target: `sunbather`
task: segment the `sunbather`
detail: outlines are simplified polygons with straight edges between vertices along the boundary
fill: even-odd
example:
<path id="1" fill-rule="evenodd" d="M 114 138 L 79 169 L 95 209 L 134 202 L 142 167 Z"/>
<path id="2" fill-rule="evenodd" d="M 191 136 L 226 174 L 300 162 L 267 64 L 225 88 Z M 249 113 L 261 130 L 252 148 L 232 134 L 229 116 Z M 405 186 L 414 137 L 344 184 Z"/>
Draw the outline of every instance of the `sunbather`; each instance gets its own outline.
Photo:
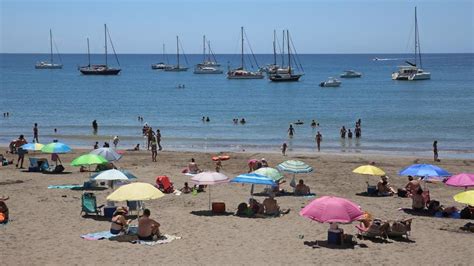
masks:
<path id="1" fill-rule="evenodd" d="M 249 198 L 249 207 L 254 215 L 259 215 L 264 214 L 264 205 L 260 203 L 255 199 L 251 198 L 250 200 Z"/>
<path id="2" fill-rule="evenodd" d="M 425 203 L 422 193 L 423 195 L 423 190 L 419 186 L 418 189 L 415 193 L 411 195 L 412 199 L 412 209 L 416 211 L 420 211 L 424 209 L 425 205 Z"/>
<path id="3" fill-rule="evenodd" d="M 304 183 L 303 179 L 300 179 L 298 184 L 296 185 L 294 193 L 299 196 L 304 195 L 308 195 L 310 192 L 310 188 L 306 185 Z"/>
<path id="4" fill-rule="evenodd" d="M 112 218 L 112 222 L 110 230 L 111 235 L 112 234 L 117 235 L 125 231 L 129 224 L 130 224 L 131 220 L 126 220 L 124 216 L 125 214 L 126 216 L 127 212 L 126 208 L 122 207 L 118 207 L 114 213 Z"/>
<path id="5" fill-rule="evenodd" d="M 393 196 L 393 195 L 396 191 L 392 188 L 388 182 L 388 176 L 387 176 L 383 175 L 385 176 L 381 176 L 381 180 L 379 181 L 377 185 L 378 195 L 381 196 Z"/>
<path id="6" fill-rule="evenodd" d="M 266 215 L 278 215 L 280 212 L 280 207 L 279 207 L 277 202 L 274 198 L 274 194 L 272 193 L 270 193 L 268 198 L 267 198 L 263 201 L 264 213 Z"/>
<path id="7" fill-rule="evenodd" d="M 9 210 L 5 202 L 5 201 L 9 199 L 9 197 L 0 197 L 0 224 L 5 223 L 7 223 L 9 219 Z"/>
<path id="8" fill-rule="evenodd" d="M 152 241 L 154 236 L 158 236 L 160 235 L 160 231 L 159 230 L 160 224 L 156 221 L 150 218 L 149 218 L 151 213 L 149 209 L 145 209 L 142 216 L 139 218 L 138 223 L 138 239 L 141 240 L 148 241 Z"/>
<path id="9" fill-rule="evenodd" d="M 192 188 L 188 186 L 188 182 L 185 182 L 184 185 L 184 187 L 180 189 L 181 192 L 185 194 L 191 193 L 192 192 Z"/>
<path id="10" fill-rule="evenodd" d="M 407 196 L 409 197 L 414 194 L 416 194 L 418 190 L 420 187 L 420 181 L 418 180 L 414 180 L 413 176 L 408 176 L 408 178 L 409 182 L 406 184 L 405 189 L 407 192 Z"/>
<path id="11" fill-rule="evenodd" d="M 201 171 L 196 163 L 194 158 L 191 158 L 191 160 L 188 164 L 188 173 L 192 174 L 196 174 L 200 172 L 201 172 Z"/>

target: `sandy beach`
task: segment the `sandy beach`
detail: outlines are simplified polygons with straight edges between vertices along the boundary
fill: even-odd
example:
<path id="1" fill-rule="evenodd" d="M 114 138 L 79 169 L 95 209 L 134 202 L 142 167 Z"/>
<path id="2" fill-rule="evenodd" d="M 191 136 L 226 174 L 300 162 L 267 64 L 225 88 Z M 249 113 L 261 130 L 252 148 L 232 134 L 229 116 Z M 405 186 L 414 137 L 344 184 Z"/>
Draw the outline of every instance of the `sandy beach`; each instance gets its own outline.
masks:
<path id="1" fill-rule="evenodd" d="M 398 264 L 413 265 L 422 263 L 430 265 L 471 265 L 474 257 L 467 243 L 472 243 L 473 235 L 456 230 L 467 220 L 413 216 L 397 209 L 412 206 L 409 198 L 387 197 L 367 197 L 355 195 L 366 190 L 366 180 L 375 185 L 379 178 L 358 175 L 351 172 L 357 166 L 373 162 L 385 170 L 390 177 L 390 183 L 396 188 L 404 186 L 407 178 L 396 175 L 401 168 L 414 163 L 431 163 L 432 158 L 398 157 L 367 155 L 348 155 L 320 154 L 306 155 L 290 154 L 284 158 L 281 154 L 232 153 L 230 160 L 224 162 L 222 172 L 231 177 L 247 172 L 247 159 L 265 157 L 272 168 L 286 159 L 300 159 L 313 166 L 314 172 L 296 176 L 304 179 L 316 196 L 333 195 L 344 197 L 351 200 L 376 217 L 389 220 L 414 217 L 410 242 L 391 240 L 386 243 L 357 239 L 358 244 L 354 248 L 340 249 L 325 246 L 323 241 L 327 239 L 328 224 L 319 224 L 298 215 L 299 210 L 315 198 L 287 196 L 276 197 L 280 206 L 291 209 L 290 213 L 282 217 L 263 219 L 242 218 L 234 216 L 207 216 L 208 193 L 174 195 L 169 194 L 160 199 L 147 202 L 146 206 L 160 223 L 162 233 L 183 237 L 168 244 L 149 246 L 107 240 L 91 241 L 81 239 L 80 235 L 109 229 L 110 221 L 80 217 L 81 191 L 53 189 L 47 189 L 48 185 L 79 184 L 87 179 L 89 173 L 80 173 L 78 168 L 69 166 L 69 162 L 87 150 L 76 150 L 61 157 L 68 173 L 57 175 L 23 172 L 12 165 L 0 168 L 0 195 L 10 195 L 8 202 L 12 222 L 0 228 L 0 261 L 6 265 L 36 264 L 189 264 L 291 264 L 295 265 L 324 264 Z M 157 163 L 152 163 L 148 151 L 127 152 L 116 166 L 130 170 L 142 181 L 154 184 L 155 176 L 167 174 L 178 189 L 190 178 L 180 172 L 190 158 L 194 157 L 201 168 L 212 170 L 214 165 L 210 158 L 215 154 L 180 152 L 159 152 Z M 225 184 L 212 187 L 212 200 L 225 202 L 227 211 L 234 211 L 239 203 L 249 199 L 250 185 Z M 428 184 L 432 197 L 446 205 L 463 206 L 453 201 L 452 196 L 461 190 L 440 184 Z M 441 160 L 438 165 L 453 173 L 473 171 L 474 160 L 450 160 Z M 99 204 L 105 204 L 105 197 L 113 191 L 109 189 L 95 192 Z M 341 225 L 347 234 L 356 235 L 355 224 Z M 312 248 L 309 243 L 318 240 L 321 248 Z M 290 175 L 282 188 L 289 189 Z M 255 197 L 262 202 L 264 197 Z"/>

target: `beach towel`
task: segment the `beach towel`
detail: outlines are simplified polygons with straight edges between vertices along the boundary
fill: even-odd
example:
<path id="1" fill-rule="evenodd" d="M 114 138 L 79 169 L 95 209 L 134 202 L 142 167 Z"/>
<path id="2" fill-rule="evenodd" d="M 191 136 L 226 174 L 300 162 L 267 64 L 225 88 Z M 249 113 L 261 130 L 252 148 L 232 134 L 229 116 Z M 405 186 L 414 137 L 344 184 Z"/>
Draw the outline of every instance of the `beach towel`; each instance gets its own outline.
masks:
<path id="1" fill-rule="evenodd" d="M 84 186 L 77 184 L 73 184 L 71 185 L 52 185 L 48 186 L 48 189 L 70 189 L 77 188 L 81 188 Z"/>
<path id="2" fill-rule="evenodd" d="M 188 173 L 185 173 L 186 176 L 190 176 L 193 177 L 197 174 Z"/>
<path id="3" fill-rule="evenodd" d="M 447 218 L 458 219 L 462 218 L 460 216 L 460 212 L 458 211 L 454 212 L 449 216 L 445 217 L 442 212 L 439 211 L 435 213 L 434 217 L 441 218 Z"/>
<path id="4" fill-rule="evenodd" d="M 181 239 L 182 238 L 178 236 L 163 234 L 165 235 L 160 236 L 156 241 L 147 241 L 137 240 L 131 241 L 131 243 L 144 245 L 151 246 L 162 244 L 166 244 L 171 242 L 177 239 Z"/>
<path id="5" fill-rule="evenodd" d="M 82 235 L 81 234 L 81 238 L 88 240 L 97 240 L 108 239 L 112 237 L 117 236 L 115 235 L 110 233 L 109 229 L 108 231 L 105 231 L 93 233 Z"/>

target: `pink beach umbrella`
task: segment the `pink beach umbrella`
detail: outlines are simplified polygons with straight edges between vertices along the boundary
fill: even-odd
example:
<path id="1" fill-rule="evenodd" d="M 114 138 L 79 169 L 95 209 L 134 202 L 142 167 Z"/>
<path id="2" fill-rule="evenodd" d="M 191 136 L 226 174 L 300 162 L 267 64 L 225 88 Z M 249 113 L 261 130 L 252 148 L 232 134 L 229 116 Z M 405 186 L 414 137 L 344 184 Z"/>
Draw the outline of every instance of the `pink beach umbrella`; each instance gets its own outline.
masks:
<path id="1" fill-rule="evenodd" d="M 215 172 L 203 172 L 196 175 L 191 178 L 191 182 L 197 185 L 214 185 L 218 184 L 227 183 L 230 181 L 229 177 L 221 173 Z M 211 209 L 211 190 L 209 186 L 209 209 Z"/>
<path id="2" fill-rule="evenodd" d="M 454 175 L 449 178 L 446 182 L 446 185 L 457 187 L 465 187 L 466 189 L 469 187 L 474 187 L 474 174 L 472 173 L 459 173 L 461 174 Z"/>
<path id="3" fill-rule="evenodd" d="M 349 223 L 362 217 L 364 214 L 357 205 L 350 201 L 346 199 L 332 196 L 324 196 L 314 200 L 300 211 L 300 215 L 302 216 L 321 223 Z"/>

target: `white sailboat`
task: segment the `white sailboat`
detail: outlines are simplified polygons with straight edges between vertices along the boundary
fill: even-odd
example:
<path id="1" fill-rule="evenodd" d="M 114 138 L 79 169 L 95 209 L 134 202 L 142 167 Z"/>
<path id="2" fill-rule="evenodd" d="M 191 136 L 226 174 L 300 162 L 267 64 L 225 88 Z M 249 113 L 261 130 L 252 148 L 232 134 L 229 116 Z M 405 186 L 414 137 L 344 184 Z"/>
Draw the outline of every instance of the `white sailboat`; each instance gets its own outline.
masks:
<path id="1" fill-rule="evenodd" d="M 422 69 L 421 48 L 420 50 L 419 33 L 417 19 L 417 9 L 415 6 L 415 46 L 414 63 L 407 61 L 405 62 L 409 65 L 399 66 L 399 71 L 392 73 L 392 80 L 407 80 L 411 81 L 416 80 L 427 80 L 431 78 L 430 72 L 426 72 Z"/>
<path id="2" fill-rule="evenodd" d="M 286 68 L 281 69 L 277 69 L 276 73 L 269 76 L 269 79 L 274 82 L 292 82 L 297 81 L 301 78 L 302 74 L 297 74 L 293 73 L 291 65 L 291 58 L 290 37 L 289 32 L 287 29 L 286 33 L 287 37 L 288 61 L 288 67 Z"/>
<path id="3" fill-rule="evenodd" d="M 218 67 L 220 66 L 215 59 L 210 46 L 210 42 L 208 40 L 207 44 L 208 48 L 208 53 L 206 56 L 206 38 L 204 34 L 203 39 L 203 62 L 196 65 L 193 73 L 196 74 L 221 74 L 224 72 Z"/>
<path id="4" fill-rule="evenodd" d="M 163 61 L 155 64 L 152 64 L 151 67 L 153 69 L 162 70 L 169 66 L 168 64 L 168 59 L 165 53 L 165 44 L 163 44 Z M 165 60 L 167 63 L 164 63 Z"/>
<path id="5" fill-rule="evenodd" d="M 176 36 L 177 46 L 177 65 L 166 66 L 164 70 L 164 71 L 171 72 L 183 72 L 188 70 L 188 67 L 184 67 L 180 65 L 179 47 L 180 45 L 179 40 L 179 36 Z"/>
<path id="6" fill-rule="evenodd" d="M 230 70 L 227 73 L 227 78 L 230 79 L 263 79 L 264 75 L 263 75 L 262 71 L 257 71 L 255 72 L 246 70 L 244 66 L 244 29 L 245 28 L 241 27 L 241 66 L 238 68 Z"/>
<path id="7" fill-rule="evenodd" d="M 35 68 L 38 69 L 62 69 L 63 65 L 62 63 L 54 63 L 53 48 L 53 40 L 52 31 L 50 28 L 50 62 L 44 61 L 39 62 L 35 64 Z M 61 58 L 58 53 L 59 60 L 61 61 Z"/>

